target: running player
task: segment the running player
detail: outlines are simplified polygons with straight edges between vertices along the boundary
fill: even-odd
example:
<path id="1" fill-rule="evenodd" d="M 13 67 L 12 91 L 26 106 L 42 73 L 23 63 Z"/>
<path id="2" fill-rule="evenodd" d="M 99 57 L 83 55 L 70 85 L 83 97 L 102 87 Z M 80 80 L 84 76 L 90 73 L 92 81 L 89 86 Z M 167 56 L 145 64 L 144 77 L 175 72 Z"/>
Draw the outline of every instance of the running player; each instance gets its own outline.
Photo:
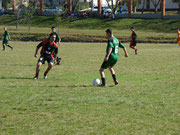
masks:
<path id="1" fill-rule="evenodd" d="M 41 52 L 40 58 L 39 58 L 36 69 L 36 73 L 34 79 L 38 79 L 38 75 L 39 75 L 40 68 L 45 61 L 49 62 L 48 63 L 48 67 L 46 71 L 44 73 L 44 79 L 48 78 L 47 77 L 48 72 L 50 71 L 53 66 L 53 62 L 54 63 L 56 63 L 57 56 L 58 52 L 58 47 L 56 43 L 54 42 L 56 38 L 56 35 L 55 34 L 51 34 L 50 37 L 50 39 L 42 42 L 38 45 L 37 46 L 34 56 L 35 57 L 37 57 L 37 54 L 40 47 L 42 47 Z M 54 62 L 53 61 L 53 55 L 55 55 L 55 57 Z M 54 53 L 56 54 L 53 54 Z"/>
<path id="2" fill-rule="evenodd" d="M 6 27 L 4 27 L 4 32 L 3 37 L 4 35 L 2 46 L 3 44 L 3 51 L 5 51 L 5 46 L 8 46 L 10 48 L 11 48 L 12 51 L 13 49 L 14 48 L 10 45 L 9 45 L 8 41 L 9 42 L 10 39 L 11 41 L 10 34 L 8 32 Z"/>
<path id="3" fill-rule="evenodd" d="M 137 36 L 135 32 L 134 27 L 132 27 L 130 28 L 132 32 L 131 36 L 131 40 L 130 47 L 131 48 L 135 50 L 135 54 L 137 55 L 136 41 Z"/>
<path id="4" fill-rule="evenodd" d="M 179 45 L 180 47 L 180 30 L 178 28 L 177 33 L 177 42 Z"/>
<path id="5" fill-rule="evenodd" d="M 118 82 L 116 78 L 115 72 L 113 68 L 113 67 L 117 62 L 119 57 L 118 53 L 119 47 L 124 49 L 125 57 L 128 57 L 128 55 L 127 51 L 125 47 L 122 43 L 120 43 L 118 39 L 114 37 L 111 29 L 107 29 L 106 32 L 106 36 L 108 40 L 107 48 L 106 49 L 106 55 L 102 64 L 99 71 L 100 71 L 100 72 L 102 83 L 100 86 L 102 87 L 106 86 L 105 76 L 104 69 L 110 68 L 109 69 L 112 75 L 115 85 L 118 85 Z"/>
<path id="6" fill-rule="evenodd" d="M 61 44 L 61 37 L 57 35 L 59 34 L 56 33 L 56 31 L 55 27 L 52 27 L 52 29 L 51 27 L 52 33 L 49 35 L 54 34 L 56 35 L 56 37 L 55 43 L 57 44 L 57 42 L 60 46 Z M 61 59 L 61 57 L 57 57 L 57 65 L 60 65 Z"/>

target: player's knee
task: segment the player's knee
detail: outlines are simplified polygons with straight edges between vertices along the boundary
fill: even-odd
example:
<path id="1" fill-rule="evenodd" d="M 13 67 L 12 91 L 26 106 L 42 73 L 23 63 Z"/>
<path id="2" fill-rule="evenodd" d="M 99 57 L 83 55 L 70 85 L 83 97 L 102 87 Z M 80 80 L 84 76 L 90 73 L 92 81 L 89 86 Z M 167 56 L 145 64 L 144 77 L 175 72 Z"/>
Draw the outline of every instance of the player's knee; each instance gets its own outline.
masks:
<path id="1" fill-rule="evenodd" d="M 49 64 L 49 67 L 53 67 L 53 63 L 51 61 Z"/>
<path id="2" fill-rule="evenodd" d="M 100 73 L 104 71 L 103 67 L 102 69 L 101 67 L 99 70 Z"/>
<path id="3" fill-rule="evenodd" d="M 37 65 L 38 66 L 40 67 L 42 64 L 41 62 L 38 62 Z"/>

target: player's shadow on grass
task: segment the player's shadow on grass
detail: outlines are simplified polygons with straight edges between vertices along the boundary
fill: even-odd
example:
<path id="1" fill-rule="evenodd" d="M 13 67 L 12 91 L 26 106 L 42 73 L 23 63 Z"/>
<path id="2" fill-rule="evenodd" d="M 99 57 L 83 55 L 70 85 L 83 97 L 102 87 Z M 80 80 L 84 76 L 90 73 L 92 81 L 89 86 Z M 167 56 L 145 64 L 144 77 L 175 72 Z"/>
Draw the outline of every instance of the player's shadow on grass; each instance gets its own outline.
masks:
<path id="1" fill-rule="evenodd" d="M 80 87 L 84 88 L 88 88 L 92 87 L 97 88 L 102 88 L 113 87 L 117 87 L 114 85 L 107 85 L 106 87 L 102 87 L 94 86 L 90 84 L 86 84 L 82 85 L 70 85 L 64 86 L 66 85 L 58 86 L 59 85 L 53 86 L 49 86 L 47 87 L 56 88 L 60 88 L 64 87 L 71 88 L 76 88 Z"/>
<path id="2" fill-rule="evenodd" d="M 49 86 L 47 87 L 55 88 L 59 88 L 66 87 L 71 88 L 84 87 L 84 88 L 87 87 L 95 87 L 92 85 L 89 84 L 85 85 L 70 85 L 64 86 L 66 85 L 61 85 Z"/>
<path id="3" fill-rule="evenodd" d="M 26 77 L 28 78 L 24 77 L 0 77 L 0 79 L 4 80 L 2 79 L 6 80 L 4 79 L 11 79 L 24 80 L 33 80 L 35 79 L 31 78 Z"/>

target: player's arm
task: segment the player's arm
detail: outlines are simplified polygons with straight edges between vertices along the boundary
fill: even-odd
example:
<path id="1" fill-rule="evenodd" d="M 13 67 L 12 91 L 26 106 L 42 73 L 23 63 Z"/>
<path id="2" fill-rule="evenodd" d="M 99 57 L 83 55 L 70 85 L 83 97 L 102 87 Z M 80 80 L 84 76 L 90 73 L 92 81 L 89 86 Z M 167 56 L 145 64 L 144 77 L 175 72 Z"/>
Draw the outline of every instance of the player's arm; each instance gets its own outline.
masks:
<path id="1" fill-rule="evenodd" d="M 56 37 L 59 45 L 61 45 L 61 40 L 60 36 L 56 35 L 58 36 Z"/>
<path id="2" fill-rule="evenodd" d="M 112 51 L 112 47 L 110 47 L 106 56 L 104 60 L 104 61 L 108 61 L 110 55 Z"/>
<path id="3" fill-rule="evenodd" d="M 11 37 L 9 33 L 8 32 L 8 37 L 10 41 L 11 39 Z"/>
<path id="4" fill-rule="evenodd" d="M 43 45 L 42 42 L 38 45 L 37 46 L 35 52 L 34 57 L 37 57 L 37 55 L 39 48 Z"/>
<path id="5" fill-rule="evenodd" d="M 128 55 L 126 47 L 121 43 L 119 43 L 119 47 L 122 48 L 125 54 L 125 57 L 128 57 Z"/>

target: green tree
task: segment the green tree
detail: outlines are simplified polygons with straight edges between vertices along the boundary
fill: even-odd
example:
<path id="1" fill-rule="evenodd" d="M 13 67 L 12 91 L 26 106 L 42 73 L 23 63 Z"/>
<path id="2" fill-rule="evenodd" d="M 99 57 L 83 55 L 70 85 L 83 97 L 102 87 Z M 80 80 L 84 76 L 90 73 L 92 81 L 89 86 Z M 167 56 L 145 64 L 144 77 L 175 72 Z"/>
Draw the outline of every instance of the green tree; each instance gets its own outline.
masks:
<path id="1" fill-rule="evenodd" d="M 157 13 L 158 9 L 158 5 L 159 5 L 161 0 L 151 0 L 151 1 L 155 8 L 155 13 Z"/>
<path id="2" fill-rule="evenodd" d="M 11 0 L 2 0 L 2 4 L 5 10 L 6 9 L 8 8 L 8 4 L 10 4 Z"/>

